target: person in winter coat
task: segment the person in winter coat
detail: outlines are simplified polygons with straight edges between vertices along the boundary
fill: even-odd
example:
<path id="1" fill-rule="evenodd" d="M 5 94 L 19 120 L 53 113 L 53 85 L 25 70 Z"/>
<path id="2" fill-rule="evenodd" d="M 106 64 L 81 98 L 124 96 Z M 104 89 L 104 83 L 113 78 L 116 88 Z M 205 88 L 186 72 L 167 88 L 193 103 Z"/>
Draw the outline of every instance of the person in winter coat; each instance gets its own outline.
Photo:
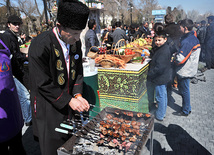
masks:
<path id="1" fill-rule="evenodd" d="M 80 115 L 80 112 L 88 111 L 90 107 L 88 101 L 82 97 L 83 79 L 82 52 L 80 38 L 80 34 L 85 27 L 87 22 L 90 10 L 85 4 L 77 0 L 61 0 L 59 3 L 57 17 L 58 22 L 56 27 L 49 31 L 44 32 L 38 36 L 33 40 L 29 49 L 29 73 L 31 96 L 31 107 L 33 112 L 32 116 L 33 120 L 33 132 L 34 136 L 38 137 L 39 142 L 42 155 L 57 155 L 57 149 L 65 143 L 70 136 L 55 131 L 55 128 L 59 127 L 60 123 L 68 119 L 72 120 L 77 119 L 76 113 Z"/>
<path id="2" fill-rule="evenodd" d="M 95 31 L 96 29 L 96 23 L 94 19 L 90 19 L 88 22 L 88 25 L 89 29 L 86 33 L 85 36 L 85 40 L 86 50 L 85 55 L 86 57 L 88 53 L 90 48 L 93 46 L 99 46 L 100 44 L 99 45 L 99 41 L 98 39 Z"/>
<path id="3" fill-rule="evenodd" d="M 167 105 L 167 85 L 171 78 L 171 66 L 170 62 L 171 58 L 170 48 L 168 44 L 167 43 L 167 38 L 166 34 L 163 30 L 163 25 L 159 25 L 157 28 L 156 34 L 154 40 L 154 41 L 156 45 L 154 51 L 154 53 L 150 62 L 147 78 L 147 88 L 149 105 L 150 107 L 154 106 L 154 93 L 155 91 L 156 102 L 157 100 L 158 107 L 156 111 L 156 119 L 162 122 L 164 118 L 166 113 Z"/>
<path id="4" fill-rule="evenodd" d="M 139 32 L 139 37 L 141 37 L 145 38 L 150 37 L 151 33 L 148 27 L 149 27 L 149 23 L 147 22 L 143 22 L 141 28 L 140 26 L 139 30 L 138 34 Z"/>
<path id="5" fill-rule="evenodd" d="M 204 45 L 205 41 L 206 33 L 206 27 L 207 29 L 206 25 L 206 21 L 204 20 L 202 20 L 201 23 L 201 25 L 197 32 L 197 37 L 199 40 L 201 47 L 200 57 L 199 60 L 203 62 L 205 62 L 205 43 Z"/>
<path id="6" fill-rule="evenodd" d="M 184 34 L 181 39 L 181 43 L 178 54 L 177 53 L 175 62 L 177 65 L 176 70 L 178 81 L 178 88 L 182 98 L 182 109 L 180 112 L 176 113 L 176 115 L 181 116 L 187 116 L 191 113 L 190 96 L 190 91 L 189 86 L 190 82 L 190 78 L 195 76 L 197 72 L 200 52 L 201 50 L 199 41 L 195 35 L 195 31 L 192 31 L 194 25 L 192 20 L 188 19 L 185 19 L 181 21 L 180 26 L 181 29 Z"/>
<path id="7" fill-rule="evenodd" d="M 25 54 L 21 53 L 20 50 L 17 36 L 20 30 L 20 27 L 22 23 L 22 19 L 19 17 L 15 15 L 12 15 L 8 17 L 7 28 L 6 30 L 0 37 L 8 48 L 9 48 L 11 55 L 10 54 L 12 68 L 12 72 L 14 77 L 14 79 L 16 86 L 21 106 L 23 117 L 26 124 L 27 125 L 31 125 L 32 115 L 30 105 L 30 95 L 28 91 L 24 85 L 24 62 L 28 60 Z"/>
<path id="8" fill-rule="evenodd" d="M 166 24 L 164 28 L 165 31 L 167 35 L 168 36 L 172 39 L 174 43 L 177 47 L 178 48 L 180 44 L 180 39 L 183 34 L 181 30 L 180 29 L 180 25 L 175 23 L 174 20 L 174 18 L 172 14 L 167 14 L 165 17 L 165 24 Z M 173 53 L 177 52 L 178 51 L 174 51 Z"/>
<path id="9" fill-rule="evenodd" d="M 24 69 L 24 61 L 26 61 L 27 60 L 26 55 L 20 52 L 20 51 L 17 34 L 18 34 L 20 30 L 20 26 L 22 23 L 22 19 L 19 17 L 15 15 L 10 15 L 12 16 L 9 16 L 7 24 L 7 28 L 5 32 L 1 35 L 1 38 L 2 40 L 9 49 L 11 53 L 11 63 L 13 70 L 13 75 L 22 83 L 23 83 Z"/>
<path id="10" fill-rule="evenodd" d="M 209 69 L 214 68 L 214 16 L 209 16 L 208 19 L 209 26 L 207 28 L 205 40 L 205 47 L 206 51 L 205 54 L 206 68 Z"/>
<path id="11" fill-rule="evenodd" d="M 180 25 L 175 23 L 174 20 L 174 16 L 171 14 L 167 14 L 165 17 L 165 25 L 164 29 L 168 37 L 167 43 L 168 43 L 170 47 L 171 54 L 172 60 L 173 58 L 173 54 L 178 52 L 180 44 L 180 39 L 183 34 L 183 33 L 180 29 Z M 170 103 L 171 99 L 172 90 L 172 86 L 176 87 L 176 73 L 175 69 L 176 67 L 174 63 L 173 62 L 171 63 L 172 67 L 172 78 L 168 85 L 167 89 L 168 93 L 168 98 Z"/>
<path id="12" fill-rule="evenodd" d="M 123 39 L 128 40 L 128 36 L 126 36 L 126 32 L 125 31 L 121 29 L 121 22 L 116 22 L 115 24 L 116 28 L 113 33 L 109 34 L 113 39 L 113 43 L 115 43 L 115 44 L 121 39 Z"/>

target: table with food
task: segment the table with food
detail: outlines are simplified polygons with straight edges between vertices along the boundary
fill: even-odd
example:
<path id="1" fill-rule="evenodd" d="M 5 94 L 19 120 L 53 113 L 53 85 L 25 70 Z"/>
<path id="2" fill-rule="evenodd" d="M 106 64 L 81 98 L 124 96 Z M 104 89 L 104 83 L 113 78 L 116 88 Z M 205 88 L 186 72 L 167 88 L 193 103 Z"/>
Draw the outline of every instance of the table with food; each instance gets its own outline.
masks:
<path id="1" fill-rule="evenodd" d="M 122 39 L 120 40 L 114 45 L 109 49 L 108 47 L 101 47 L 97 49 L 93 46 L 90 54 L 89 52 L 89 56 L 94 59 L 98 67 L 98 82 L 100 101 L 100 107 L 104 108 L 104 107 L 108 106 L 118 108 L 140 112 L 148 113 L 148 106 L 146 82 L 148 67 L 148 62 L 150 61 L 149 54 L 150 54 L 152 39 L 147 39 L 140 38 L 128 43 Z"/>

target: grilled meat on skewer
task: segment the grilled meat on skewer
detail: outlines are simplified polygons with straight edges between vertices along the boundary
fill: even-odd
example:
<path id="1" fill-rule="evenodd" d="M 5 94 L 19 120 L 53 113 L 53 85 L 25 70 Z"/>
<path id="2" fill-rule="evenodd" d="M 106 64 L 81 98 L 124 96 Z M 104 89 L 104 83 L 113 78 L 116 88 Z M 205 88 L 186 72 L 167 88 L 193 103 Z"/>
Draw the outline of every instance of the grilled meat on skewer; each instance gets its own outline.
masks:
<path id="1" fill-rule="evenodd" d="M 127 152 L 132 144 L 132 142 L 129 142 L 125 145 L 126 149 L 125 151 Z"/>
<path id="2" fill-rule="evenodd" d="M 106 129 L 101 131 L 103 135 L 107 135 L 108 133 L 108 131 Z"/>
<path id="3" fill-rule="evenodd" d="M 115 114 L 118 115 L 120 114 L 120 110 L 115 110 Z"/>
<path id="4" fill-rule="evenodd" d="M 126 140 L 126 136 L 124 134 L 121 138 L 122 141 L 125 141 Z"/>
<path id="5" fill-rule="evenodd" d="M 114 147 L 116 147 L 118 145 L 116 144 L 111 141 L 107 144 L 109 144 L 109 146 Z"/>
<path id="6" fill-rule="evenodd" d="M 129 120 L 125 120 L 126 125 L 127 124 L 131 122 Z"/>
<path id="7" fill-rule="evenodd" d="M 133 112 L 127 112 L 127 116 L 133 117 Z"/>
<path id="8" fill-rule="evenodd" d="M 97 144 L 98 145 L 102 145 L 104 143 L 104 139 L 102 139 L 98 141 Z"/>
<path id="9" fill-rule="evenodd" d="M 106 118 L 111 119 L 114 117 L 110 114 L 107 114 Z"/>
<path id="10" fill-rule="evenodd" d="M 118 117 L 114 117 L 112 118 L 113 120 L 118 122 L 119 120 L 119 118 Z"/>
<path id="11" fill-rule="evenodd" d="M 151 115 L 149 114 L 145 114 L 146 117 L 151 117 Z"/>
<path id="12" fill-rule="evenodd" d="M 134 136 L 130 138 L 129 141 L 131 142 L 135 142 L 137 139 L 136 135 L 132 135 Z"/>
<path id="13" fill-rule="evenodd" d="M 131 126 L 135 129 L 140 129 L 140 126 L 136 125 Z"/>
<path id="14" fill-rule="evenodd" d="M 137 113 L 137 117 L 143 117 L 143 113 Z"/>
<path id="15" fill-rule="evenodd" d="M 122 119 L 121 117 L 118 121 L 118 122 L 123 123 L 124 121 L 123 117 Z"/>
<path id="16" fill-rule="evenodd" d="M 132 121 L 131 124 L 132 126 L 137 125 L 137 122 L 136 121 Z"/>

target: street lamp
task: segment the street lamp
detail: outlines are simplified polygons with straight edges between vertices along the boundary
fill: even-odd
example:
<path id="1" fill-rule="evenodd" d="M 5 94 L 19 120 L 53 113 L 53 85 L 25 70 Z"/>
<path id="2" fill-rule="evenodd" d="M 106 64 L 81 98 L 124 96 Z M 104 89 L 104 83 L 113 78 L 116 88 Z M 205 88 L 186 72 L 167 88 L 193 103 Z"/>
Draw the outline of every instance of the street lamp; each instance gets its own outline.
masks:
<path id="1" fill-rule="evenodd" d="M 130 1 L 129 5 L 130 7 L 130 13 L 131 23 L 132 25 L 132 13 L 133 5 Z"/>

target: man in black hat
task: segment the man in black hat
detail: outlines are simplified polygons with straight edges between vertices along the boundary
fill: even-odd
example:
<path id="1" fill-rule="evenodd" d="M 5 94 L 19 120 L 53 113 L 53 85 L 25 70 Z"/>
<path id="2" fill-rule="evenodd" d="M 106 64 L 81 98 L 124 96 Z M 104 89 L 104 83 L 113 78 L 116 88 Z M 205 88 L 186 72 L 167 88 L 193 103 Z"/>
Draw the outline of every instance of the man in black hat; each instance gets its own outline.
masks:
<path id="1" fill-rule="evenodd" d="M 10 50 L 11 54 L 11 62 L 13 70 L 12 71 L 14 76 L 22 83 L 23 83 L 24 70 L 23 65 L 24 61 L 28 60 L 27 59 L 25 54 L 21 53 L 19 47 L 18 38 L 17 36 L 20 30 L 20 27 L 22 23 L 22 19 L 19 17 L 15 15 L 10 15 L 12 16 L 9 16 L 7 24 L 7 28 L 5 32 L 2 34 L 1 38 L 6 45 Z"/>
<path id="2" fill-rule="evenodd" d="M 33 113 L 33 133 L 38 138 L 40 145 L 42 155 L 57 155 L 57 149 L 68 140 L 69 136 L 55 131 L 55 128 L 59 127 L 60 123 L 68 119 L 76 119 L 76 114 L 79 114 L 79 112 L 88 111 L 90 107 L 87 100 L 82 97 L 83 79 L 82 54 L 81 48 L 80 35 L 81 31 L 85 28 L 90 10 L 89 10 L 87 6 L 77 0 L 61 0 L 59 3 L 57 17 L 58 22 L 56 27 L 49 31 L 44 32 L 32 41 L 29 51 L 29 72 L 31 96 L 31 105 Z"/>
<path id="3" fill-rule="evenodd" d="M 18 80 L 23 83 L 23 63 L 26 58 L 26 56 L 20 52 L 17 35 L 19 32 L 22 22 L 21 18 L 15 15 L 11 15 L 8 19 L 6 31 L 1 35 L 0 36 L 1 39 L 8 48 L 11 55 L 7 57 L 11 58 L 12 73 L 14 77 L 15 75 L 14 81 L 16 85 Z M 15 103 L 19 103 L 13 95 L 12 90 L 4 89 L 7 93 L 8 96 L 4 96 L 7 97 L 11 97 L 10 99 L 6 99 L 10 105 L 7 105 L 12 109 L 14 113 L 9 113 L 8 111 L 9 116 L 6 120 L 6 122 L 11 124 L 13 128 L 12 133 L 10 129 L 5 129 L 12 134 L 15 134 L 15 136 L 11 135 L 12 137 L 6 135 L 6 141 L 1 141 L 0 145 L 0 149 L 2 154 L 21 154 L 25 155 L 26 154 L 22 143 L 22 133 L 23 121 L 22 114 L 19 118 L 21 112 L 18 107 L 17 109 Z M 16 88 L 19 95 L 25 96 L 26 95 L 21 92 L 19 88 Z M 13 88 L 14 83 L 10 82 L 12 83 L 7 83 L 4 85 L 6 85 Z M 1 121 L 0 125 L 4 124 L 5 121 L 1 120 Z M 19 101 L 21 104 L 21 108 L 23 108 L 21 103 L 27 103 Z M 0 94 L 2 97 L 3 95 L 3 90 Z M 0 83 L 4 83 L 4 81 L 0 81 Z M 1 99 L 0 104 L 2 104 L 2 100 Z M 4 129 L 6 127 L 0 126 Z M 20 96 L 17 96 L 19 99 L 20 100 Z M 5 134 L 2 138 L 4 139 Z M 1 59 L 3 58 L 5 57 L 1 57 Z M 4 75 L 8 78 L 8 76 Z M 12 121 L 10 120 L 14 120 L 14 122 Z M 17 93 L 14 94 L 17 95 Z"/>
<path id="4" fill-rule="evenodd" d="M 205 40 L 205 47 L 206 51 L 205 54 L 206 68 L 209 69 L 214 68 L 214 16 L 209 16 L 208 18 L 207 16 L 209 25 L 207 28 Z"/>
<path id="5" fill-rule="evenodd" d="M 25 75 L 24 66 L 24 62 L 27 61 L 28 61 L 28 59 L 25 54 L 20 52 L 19 44 L 18 41 L 18 37 L 17 37 L 22 23 L 22 19 L 19 17 L 15 15 L 12 15 L 8 17 L 7 28 L 5 32 L 1 35 L 1 38 L 5 44 L 9 49 L 11 53 L 10 59 L 11 58 L 12 71 L 18 94 L 23 116 L 24 121 L 28 127 L 31 123 L 31 119 L 32 119 L 31 115 L 30 102 L 30 95 L 28 91 L 25 86 L 26 82 L 27 84 L 29 82 L 24 81 L 24 73 Z"/>

